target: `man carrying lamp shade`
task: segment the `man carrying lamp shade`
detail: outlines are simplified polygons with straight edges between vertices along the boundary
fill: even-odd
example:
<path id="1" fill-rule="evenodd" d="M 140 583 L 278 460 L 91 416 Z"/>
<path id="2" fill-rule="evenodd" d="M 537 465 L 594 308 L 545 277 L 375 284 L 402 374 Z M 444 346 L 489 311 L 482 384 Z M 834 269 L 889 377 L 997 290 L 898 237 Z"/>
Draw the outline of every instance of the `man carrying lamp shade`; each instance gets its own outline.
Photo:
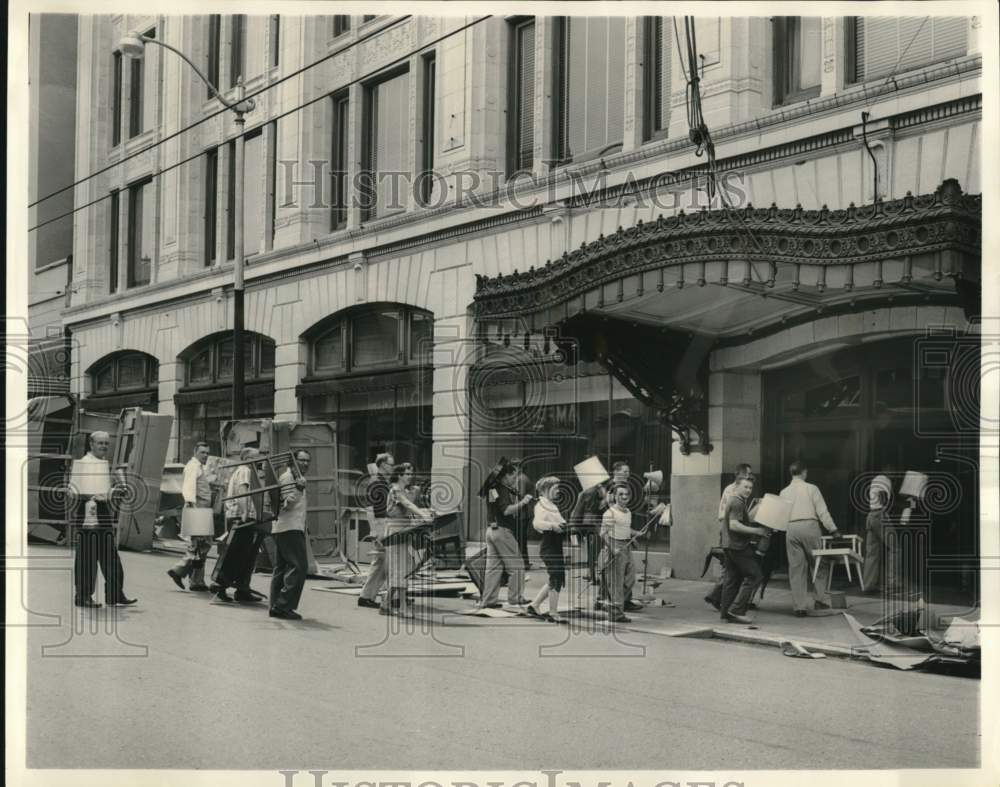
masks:
<path id="1" fill-rule="evenodd" d="M 78 529 L 76 538 L 74 562 L 75 606 L 94 608 L 102 606 L 92 598 L 95 589 L 98 564 L 105 581 L 105 602 L 108 606 L 131 605 L 138 601 L 124 596 L 124 570 L 117 549 L 115 498 L 123 491 L 124 482 L 113 478 L 107 457 L 110 446 L 110 435 L 104 431 L 96 431 L 89 436 L 89 450 L 84 457 L 73 462 L 69 484 L 70 492 L 76 499 L 74 519 Z"/>
<path id="2" fill-rule="evenodd" d="M 210 448 L 206 442 L 198 442 L 192 457 L 184 467 L 182 489 L 184 500 L 184 509 L 182 513 L 182 534 L 190 538 L 185 556 L 180 562 L 166 572 L 180 589 L 184 589 L 183 578 L 190 577 L 189 590 L 208 593 L 209 589 L 205 582 L 205 562 L 213 542 L 212 482 L 216 479 L 206 468 Z M 202 518 L 207 524 L 207 533 L 192 532 L 199 529 L 196 517 Z"/>

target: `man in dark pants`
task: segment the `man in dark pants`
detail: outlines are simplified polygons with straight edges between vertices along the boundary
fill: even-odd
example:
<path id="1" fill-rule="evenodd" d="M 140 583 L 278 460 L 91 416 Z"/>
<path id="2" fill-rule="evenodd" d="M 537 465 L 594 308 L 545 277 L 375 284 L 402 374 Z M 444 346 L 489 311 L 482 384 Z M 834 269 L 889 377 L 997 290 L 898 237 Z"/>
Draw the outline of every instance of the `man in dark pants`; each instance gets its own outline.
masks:
<path id="1" fill-rule="evenodd" d="M 229 480 L 227 491 L 226 510 L 227 526 L 230 530 L 225 551 L 217 562 L 212 576 L 213 582 L 211 589 L 216 600 L 231 603 L 234 599 L 228 596 L 227 589 L 233 586 L 236 590 L 234 597 L 239 602 L 252 603 L 258 600 L 249 587 L 260 546 L 266 536 L 257 523 L 261 517 L 258 513 L 252 496 L 244 495 L 252 488 L 251 474 L 257 472 L 254 465 L 243 464 L 235 469 Z M 246 462 L 259 457 L 259 452 L 254 447 L 246 447 L 241 451 L 240 462 Z"/>
<path id="2" fill-rule="evenodd" d="M 533 518 L 534 506 L 529 505 L 519 510 L 517 517 L 517 529 L 516 536 L 525 571 L 530 570 L 530 565 L 528 553 L 528 536 Z M 523 471 L 521 459 L 511 459 L 511 465 L 517 469 L 517 475 L 515 483 L 519 497 L 533 493 L 534 486 L 530 479 Z"/>
<path id="3" fill-rule="evenodd" d="M 138 601 L 124 596 L 124 571 L 118 552 L 115 525 L 114 499 L 121 486 L 113 481 L 107 456 L 110 446 L 110 437 L 107 432 L 97 431 L 89 436 L 90 451 L 81 459 L 73 462 L 69 485 L 71 493 L 76 497 L 74 520 L 77 527 L 76 550 L 74 558 L 75 605 L 79 607 L 101 607 L 92 597 L 96 586 L 97 569 L 99 564 L 105 583 L 105 602 L 108 606 L 131 605 Z"/>
<path id="4" fill-rule="evenodd" d="M 752 594 L 762 579 L 762 573 L 751 542 L 751 536 L 765 536 L 769 533 L 765 528 L 750 526 L 746 503 L 753 490 L 753 481 L 747 478 L 739 480 L 735 494 L 728 503 L 722 529 L 726 579 L 721 599 L 720 614 L 722 620 L 727 622 L 752 623 L 745 615 Z"/>
<path id="5" fill-rule="evenodd" d="M 718 511 L 718 517 L 720 529 L 720 543 L 721 545 L 723 521 L 730 501 L 735 494 L 741 480 L 747 478 L 754 480 L 754 476 L 751 464 L 742 463 L 737 466 L 734 481 L 723 490 Z M 723 570 L 712 591 L 703 599 L 716 609 L 720 609 L 723 588 L 725 584 L 725 568 L 723 564 Z"/>
<path id="6" fill-rule="evenodd" d="M 276 549 L 276 555 L 270 590 L 270 616 L 290 620 L 302 620 L 301 615 L 296 612 L 308 571 L 308 561 L 306 545 L 306 528 L 307 496 L 305 474 L 308 470 L 311 458 L 306 450 L 297 450 L 294 456 L 301 476 L 296 476 L 291 465 L 280 476 L 282 506 L 271 530 Z"/>

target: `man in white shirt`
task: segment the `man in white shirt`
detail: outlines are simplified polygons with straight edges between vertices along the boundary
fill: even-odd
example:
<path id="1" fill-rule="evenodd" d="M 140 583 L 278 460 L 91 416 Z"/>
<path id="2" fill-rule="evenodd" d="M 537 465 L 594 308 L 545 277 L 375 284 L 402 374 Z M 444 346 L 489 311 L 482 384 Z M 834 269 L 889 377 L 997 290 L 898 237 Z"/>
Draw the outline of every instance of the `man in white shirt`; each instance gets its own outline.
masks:
<path id="1" fill-rule="evenodd" d="M 891 505 L 893 492 L 890 475 L 895 469 L 890 465 L 886 465 L 881 472 L 872 481 L 869 487 L 869 512 L 866 519 L 865 558 L 863 573 L 863 580 L 866 592 L 878 592 L 882 586 L 883 574 L 883 555 L 885 547 L 883 532 L 885 518 L 888 514 Z"/>
<path id="2" fill-rule="evenodd" d="M 830 599 L 827 591 L 829 568 L 825 562 L 821 565 L 814 584 L 816 599 L 814 605 L 810 598 L 809 586 L 812 582 L 813 551 L 822 547 L 822 534 L 837 535 L 838 531 L 820 491 L 816 486 L 807 482 L 808 468 L 804 462 L 797 461 L 790 464 L 791 482 L 780 492 L 780 497 L 791 504 L 786 540 L 789 567 L 788 571 L 793 601 L 794 613 L 797 617 L 805 617 L 810 609 L 830 609 Z"/>
<path id="3" fill-rule="evenodd" d="M 307 492 L 305 474 L 309 467 L 311 457 L 306 450 L 297 450 L 294 456 L 300 475 L 295 474 L 291 465 L 280 475 L 282 505 L 272 528 L 272 536 L 277 550 L 270 589 L 270 617 L 301 621 L 301 616 L 295 610 L 299 603 L 308 570 L 306 539 Z"/>
<path id="4" fill-rule="evenodd" d="M 136 599 L 129 599 L 123 594 L 124 570 L 118 553 L 115 522 L 114 498 L 122 485 L 113 480 L 109 462 L 107 458 L 110 446 L 110 435 L 103 431 L 96 431 L 89 436 L 90 449 L 84 457 L 73 462 L 69 484 L 71 496 L 75 498 L 74 522 L 78 529 L 74 559 L 75 605 L 79 607 L 101 607 L 92 597 L 95 589 L 98 563 L 104 577 L 105 585 L 105 603 L 109 606 L 130 605 L 136 603 Z"/>
<path id="5" fill-rule="evenodd" d="M 210 446 L 204 442 L 198 442 L 193 455 L 185 466 L 183 474 L 182 491 L 185 503 L 185 509 L 208 511 L 210 519 L 212 508 L 212 482 L 216 479 L 206 469 Z M 189 589 L 193 591 L 206 592 L 210 589 L 205 583 L 204 571 L 206 559 L 215 535 L 194 535 L 183 533 L 190 539 L 184 559 L 166 572 L 180 589 L 184 589 L 183 578 L 190 577 Z"/>

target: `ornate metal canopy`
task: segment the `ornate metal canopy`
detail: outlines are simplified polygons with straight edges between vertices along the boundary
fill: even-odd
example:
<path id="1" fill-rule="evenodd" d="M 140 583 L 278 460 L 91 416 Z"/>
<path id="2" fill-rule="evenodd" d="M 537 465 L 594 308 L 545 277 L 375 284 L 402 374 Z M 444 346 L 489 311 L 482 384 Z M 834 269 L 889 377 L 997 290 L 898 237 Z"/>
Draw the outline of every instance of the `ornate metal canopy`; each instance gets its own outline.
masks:
<path id="1" fill-rule="evenodd" d="M 618 230 L 544 265 L 491 278 L 478 276 L 474 307 L 481 338 L 530 345 L 533 336 L 551 336 L 560 347 L 574 341 L 584 356 L 601 361 L 635 396 L 660 410 L 680 437 L 683 451 L 694 445 L 707 453 L 707 413 L 704 400 L 707 356 L 714 343 L 739 341 L 828 313 L 874 308 L 887 302 L 963 305 L 968 313 L 979 313 L 982 196 L 964 194 L 956 180 L 948 179 L 933 193 L 836 211 L 745 207 L 684 213 Z M 662 366 L 689 356 L 695 342 L 701 364 L 697 373 L 679 377 Z"/>

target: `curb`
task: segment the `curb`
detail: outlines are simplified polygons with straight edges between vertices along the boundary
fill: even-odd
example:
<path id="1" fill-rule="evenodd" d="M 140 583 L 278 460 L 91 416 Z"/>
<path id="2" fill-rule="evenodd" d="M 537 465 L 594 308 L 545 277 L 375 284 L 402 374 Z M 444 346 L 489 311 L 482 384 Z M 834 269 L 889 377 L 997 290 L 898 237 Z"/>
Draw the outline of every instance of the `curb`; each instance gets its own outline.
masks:
<path id="1" fill-rule="evenodd" d="M 708 625 L 686 625 L 682 624 L 665 629 L 646 628 L 635 626 L 622 627 L 627 631 L 669 637 L 715 639 L 780 648 L 782 642 L 792 640 L 810 650 L 830 656 L 845 658 L 853 658 L 856 653 L 849 647 L 803 639 L 793 638 L 787 635 L 782 636 L 728 628 L 718 628 Z"/>

